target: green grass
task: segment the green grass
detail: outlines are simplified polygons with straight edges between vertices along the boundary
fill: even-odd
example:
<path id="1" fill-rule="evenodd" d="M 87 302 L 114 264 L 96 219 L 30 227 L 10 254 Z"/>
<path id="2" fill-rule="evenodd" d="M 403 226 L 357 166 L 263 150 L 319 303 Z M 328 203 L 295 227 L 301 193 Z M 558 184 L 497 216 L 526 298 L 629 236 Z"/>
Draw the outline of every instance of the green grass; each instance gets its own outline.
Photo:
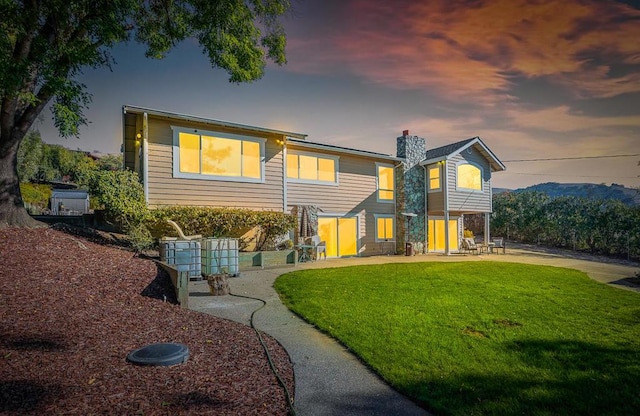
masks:
<path id="1" fill-rule="evenodd" d="M 276 280 L 275 287 L 288 307 L 343 343 L 393 386 L 438 414 L 472 415 L 495 414 L 568 414 L 638 414 L 640 407 L 640 294 L 621 290 L 592 281 L 582 272 L 562 268 L 495 262 L 394 264 L 299 271 L 286 274 Z"/>

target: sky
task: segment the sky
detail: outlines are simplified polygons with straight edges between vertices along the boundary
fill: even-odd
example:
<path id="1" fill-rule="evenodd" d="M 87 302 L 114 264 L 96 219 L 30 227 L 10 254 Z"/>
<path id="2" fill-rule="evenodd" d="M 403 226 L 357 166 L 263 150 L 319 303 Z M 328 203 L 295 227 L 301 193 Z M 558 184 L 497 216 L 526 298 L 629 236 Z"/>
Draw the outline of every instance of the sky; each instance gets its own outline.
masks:
<path id="1" fill-rule="evenodd" d="M 36 124 L 46 142 L 60 144 L 72 149 L 118 153 L 122 139 L 122 105 L 130 105 L 306 134 L 311 141 L 395 155 L 396 138 L 405 130 L 426 139 L 428 149 L 479 136 L 508 169 L 493 176 L 493 186 L 514 189 L 547 182 L 572 183 L 614 183 L 635 187 L 640 185 L 640 1 L 591 0 L 292 0 L 292 12 L 283 19 L 287 35 L 287 65 L 268 64 L 264 78 L 249 84 L 231 84 L 225 71 L 212 68 L 195 40 L 189 40 L 178 45 L 163 61 L 144 58 L 144 48 L 132 41 L 112 50 L 117 64 L 110 69 L 87 69 L 78 78 L 94 97 L 86 114 L 90 125 L 81 128 L 79 138 L 59 138 L 46 110 Z"/>

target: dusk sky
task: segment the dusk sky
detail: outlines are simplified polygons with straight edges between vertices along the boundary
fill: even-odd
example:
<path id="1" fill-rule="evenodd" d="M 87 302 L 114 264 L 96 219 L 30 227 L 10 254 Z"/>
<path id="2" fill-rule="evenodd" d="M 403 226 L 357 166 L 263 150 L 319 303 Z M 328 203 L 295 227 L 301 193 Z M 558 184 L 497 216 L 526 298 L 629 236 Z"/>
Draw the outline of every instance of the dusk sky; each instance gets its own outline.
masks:
<path id="1" fill-rule="evenodd" d="M 143 47 L 133 42 L 114 49 L 114 69 L 86 70 L 80 78 L 94 98 L 86 114 L 91 124 L 81 129 L 81 138 L 59 139 L 47 111 L 35 127 L 40 129 L 45 141 L 90 151 L 119 152 L 122 137 L 122 108 L 125 104 L 307 134 L 308 140 L 395 155 L 396 138 L 404 130 L 425 138 L 429 149 L 479 135 L 508 169 L 493 176 L 494 187 L 518 188 L 545 182 L 617 183 L 637 187 L 640 181 L 640 1 L 588 0 L 393 0 L 293 0 L 293 11 L 284 21 L 288 37 L 287 66 L 269 65 L 264 78 L 251 84 L 230 84 L 224 70 L 212 69 L 195 41 L 183 42 L 162 61 L 146 60 Z M 524 159 L 581 158 L 587 159 L 557 161 L 511 162 Z M 605 155 L 637 155 L 632 157 L 596 158 Z"/>

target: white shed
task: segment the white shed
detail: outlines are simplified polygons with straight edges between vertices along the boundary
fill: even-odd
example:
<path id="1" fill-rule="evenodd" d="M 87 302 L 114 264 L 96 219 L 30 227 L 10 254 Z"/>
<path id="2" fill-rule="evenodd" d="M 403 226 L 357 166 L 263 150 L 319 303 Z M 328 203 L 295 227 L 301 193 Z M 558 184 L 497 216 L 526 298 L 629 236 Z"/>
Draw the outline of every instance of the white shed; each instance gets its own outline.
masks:
<path id="1" fill-rule="evenodd" d="M 89 195 L 87 191 L 74 189 L 53 189 L 51 199 L 51 211 L 52 215 L 81 215 L 89 212 Z"/>

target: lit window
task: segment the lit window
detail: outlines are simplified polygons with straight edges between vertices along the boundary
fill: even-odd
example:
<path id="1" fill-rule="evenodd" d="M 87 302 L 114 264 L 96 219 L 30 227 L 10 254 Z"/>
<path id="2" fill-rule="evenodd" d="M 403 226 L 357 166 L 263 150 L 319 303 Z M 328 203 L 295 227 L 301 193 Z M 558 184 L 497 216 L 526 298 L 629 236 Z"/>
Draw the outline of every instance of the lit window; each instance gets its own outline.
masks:
<path id="1" fill-rule="evenodd" d="M 297 180 L 321 183 L 329 183 L 333 184 L 337 183 L 337 157 L 327 156 L 321 156 L 306 154 L 289 153 L 287 156 L 287 178 Z"/>
<path id="2" fill-rule="evenodd" d="M 184 131 L 178 128 L 174 128 L 174 176 L 183 178 L 206 179 L 258 182 L 262 181 L 263 173 L 264 145 L 266 139 L 252 138 L 229 134 L 194 131 Z"/>
<path id="3" fill-rule="evenodd" d="M 377 196 L 379 201 L 393 201 L 394 199 L 395 180 L 394 175 L 394 170 L 393 166 L 377 164 Z"/>
<path id="4" fill-rule="evenodd" d="M 457 168 L 457 188 L 476 190 L 482 190 L 482 173 L 481 169 L 476 166 L 469 164 L 460 164 Z"/>
<path id="5" fill-rule="evenodd" d="M 179 168 L 180 172 L 193 173 L 200 173 L 200 137 L 197 135 L 184 133 L 179 136 L 179 145 L 180 153 Z"/>
<path id="6" fill-rule="evenodd" d="M 391 216 L 376 216 L 376 241 L 386 241 L 395 239 L 394 228 L 394 218 Z"/>
<path id="7" fill-rule="evenodd" d="M 439 165 L 435 167 L 429 168 L 429 190 L 439 190 L 441 187 L 440 174 L 441 170 Z"/>

